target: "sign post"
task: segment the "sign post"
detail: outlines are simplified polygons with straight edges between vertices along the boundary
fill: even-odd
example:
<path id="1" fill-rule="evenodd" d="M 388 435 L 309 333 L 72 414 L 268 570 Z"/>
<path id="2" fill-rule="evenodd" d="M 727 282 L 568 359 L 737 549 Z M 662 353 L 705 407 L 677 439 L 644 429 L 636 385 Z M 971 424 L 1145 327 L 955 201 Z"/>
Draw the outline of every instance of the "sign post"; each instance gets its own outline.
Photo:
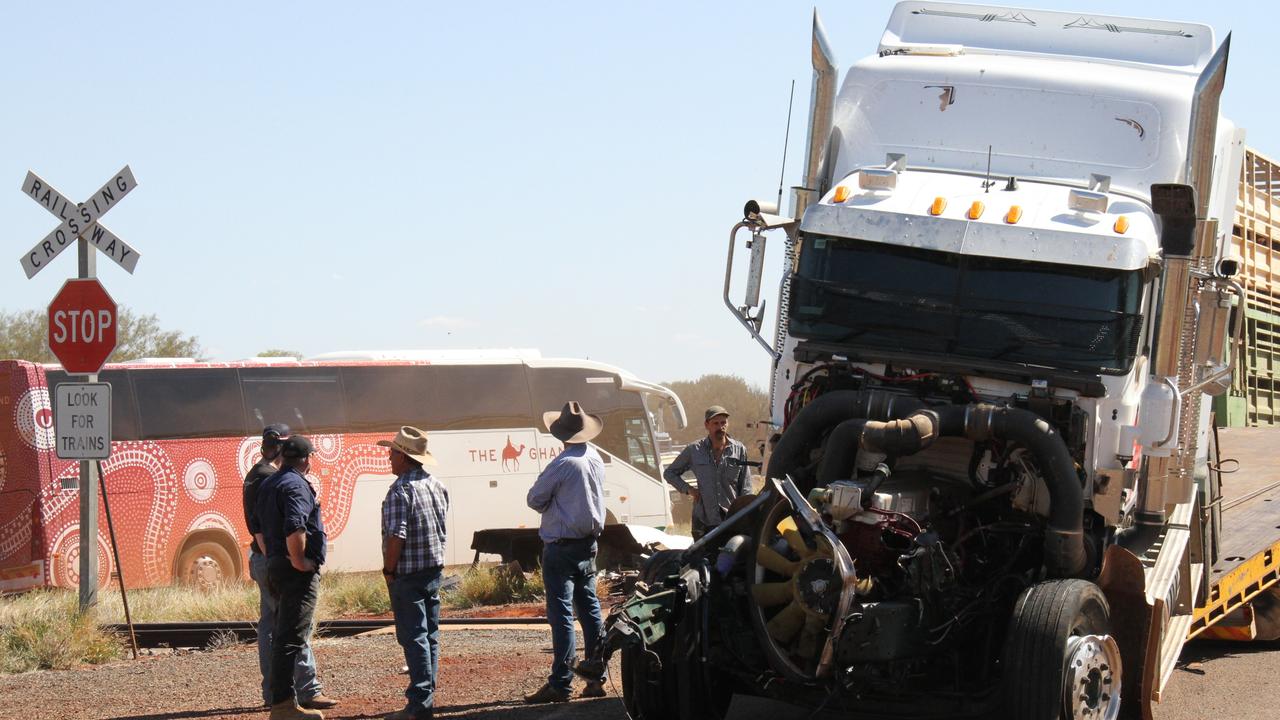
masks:
<path id="1" fill-rule="evenodd" d="M 97 383 L 97 374 L 116 345 L 116 305 L 96 279 L 96 248 L 132 274 L 140 254 L 100 224 L 100 218 L 137 185 L 127 165 L 83 203 L 73 203 L 33 173 L 28 172 L 21 190 L 62 221 L 19 260 L 28 279 L 40 271 L 75 239 L 77 243 L 78 265 L 77 279 L 66 282 L 49 306 L 49 347 L 69 374 L 85 374 L 86 383 L 62 383 L 55 390 L 55 423 L 58 439 L 57 454 L 60 458 L 79 459 L 79 606 L 81 611 L 97 603 L 98 569 L 98 532 L 99 460 L 110 455 L 110 385 Z"/>

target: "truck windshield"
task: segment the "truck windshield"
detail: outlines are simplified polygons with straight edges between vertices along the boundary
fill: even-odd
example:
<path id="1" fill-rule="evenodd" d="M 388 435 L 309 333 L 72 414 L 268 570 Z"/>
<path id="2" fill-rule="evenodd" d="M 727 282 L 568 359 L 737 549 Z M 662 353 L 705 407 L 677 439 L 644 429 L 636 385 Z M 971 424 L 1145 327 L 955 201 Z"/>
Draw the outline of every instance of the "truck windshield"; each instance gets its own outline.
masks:
<path id="1" fill-rule="evenodd" d="M 798 271 L 793 277 L 794 294 L 789 311 L 791 333 L 798 337 L 861 348 L 1002 361 L 1092 373 L 1122 374 L 1128 371 L 1135 357 L 1141 323 L 1140 308 L 1142 285 L 1141 272 L 971 256 L 848 239 L 806 235 Z"/>

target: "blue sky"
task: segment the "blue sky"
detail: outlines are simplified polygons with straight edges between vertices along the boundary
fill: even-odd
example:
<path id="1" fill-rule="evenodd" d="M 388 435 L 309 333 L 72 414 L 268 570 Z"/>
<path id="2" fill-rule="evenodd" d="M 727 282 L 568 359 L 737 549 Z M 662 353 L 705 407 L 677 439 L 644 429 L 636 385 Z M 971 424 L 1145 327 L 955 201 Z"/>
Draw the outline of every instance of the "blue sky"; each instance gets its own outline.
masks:
<path id="1" fill-rule="evenodd" d="M 17 258 L 55 226 L 53 217 L 19 191 L 28 169 L 79 201 L 128 163 L 140 184 L 103 222 L 143 254 L 132 277 L 102 258 L 98 275 L 118 302 L 158 316 L 164 326 L 196 335 L 216 359 L 238 359 L 272 347 L 316 353 L 339 349 L 536 347 L 549 356 L 587 357 L 619 365 L 651 380 L 689 379 L 708 372 L 733 373 L 766 386 L 769 359 L 725 309 L 721 300 L 727 233 L 749 197 L 773 198 L 777 191 L 790 82 L 797 84 L 786 184 L 798 182 L 810 83 L 808 3 L 258 3 L 6 3 L 0 14 L 0 310 L 43 308 L 76 268 L 73 251 L 28 281 Z M 1279 155 L 1271 64 L 1280 11 L 1266 3 L 1110 2 L 1034 2 L 1036 7 L 1197 21 L 1234 33 L 1224 112 L 1249 131 L 1249 145 Z M 869 0 L 818 5 L 841 68 L 874 51 L 893 3 Z"/>

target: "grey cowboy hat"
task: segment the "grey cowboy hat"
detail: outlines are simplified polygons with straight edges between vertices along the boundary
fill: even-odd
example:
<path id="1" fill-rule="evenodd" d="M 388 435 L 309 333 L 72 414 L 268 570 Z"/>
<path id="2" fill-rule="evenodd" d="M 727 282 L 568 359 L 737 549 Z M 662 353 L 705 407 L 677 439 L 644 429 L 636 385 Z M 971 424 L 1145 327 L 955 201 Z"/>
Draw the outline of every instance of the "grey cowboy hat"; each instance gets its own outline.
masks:
<path id="1" fill-rule="evenodd" d="M 568 401 L 560 411 L 548 411 L 543 414 L 543 420 L 549 431 L 555 438 L 565 443 L 585 443 L 598 435 L 603 430 L 603 421 L 596 415 L 588 414 L 577 401 Z"/>
<path id="2" fill-rule="evenodd" d="M 377 445 L 391 448 L 398 451 L 424 465 L 436 465 L 437 461 L 427 449 L 427 433 L 415 427 L 403 425 L 393 440 L 379 440 Z"/>

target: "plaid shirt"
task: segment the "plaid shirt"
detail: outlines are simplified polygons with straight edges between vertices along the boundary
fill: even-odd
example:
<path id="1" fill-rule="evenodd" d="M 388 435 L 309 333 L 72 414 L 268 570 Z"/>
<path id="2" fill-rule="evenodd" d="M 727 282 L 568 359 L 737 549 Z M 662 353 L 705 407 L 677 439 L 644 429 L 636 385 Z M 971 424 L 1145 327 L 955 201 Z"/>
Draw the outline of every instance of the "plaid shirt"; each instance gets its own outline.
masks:
<path id="1" fill-rule="evenodd" d="M 382 534 L 384 551 L 388 537 L 398 537 L 406 541 L 395 569 L 398 576 L 445 565 L 446 519 L 449 503 L 448 492 L 444 485 L 419 467 L 400 475 L 392 484 L 382 504 Z"/>

